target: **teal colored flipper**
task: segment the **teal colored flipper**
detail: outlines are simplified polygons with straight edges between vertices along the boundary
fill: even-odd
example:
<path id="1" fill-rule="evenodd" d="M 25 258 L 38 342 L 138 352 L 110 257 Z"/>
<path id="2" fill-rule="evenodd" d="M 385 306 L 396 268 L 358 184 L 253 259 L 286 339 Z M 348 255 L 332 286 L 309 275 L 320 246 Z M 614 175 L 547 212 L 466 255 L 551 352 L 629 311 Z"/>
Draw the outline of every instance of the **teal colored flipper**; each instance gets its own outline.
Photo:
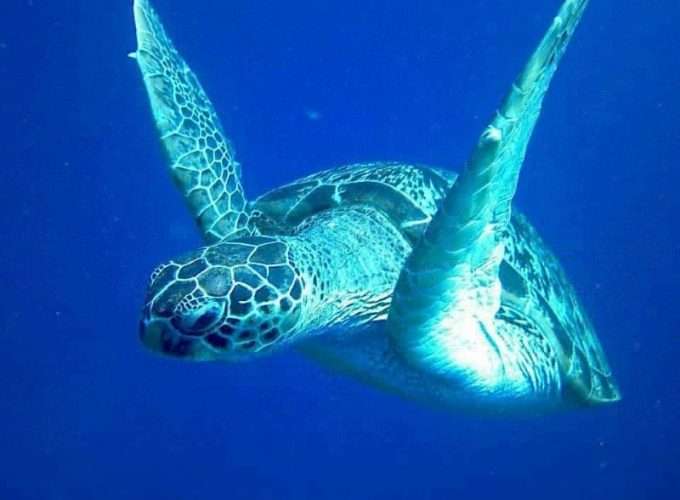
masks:
<path id="1" fill-rule="evenodd" d="M 247 234 L 248 218 L 247 205 L 240 178 L 240 167 L 234 157 L 233 149 L 225 137 L 214 109 L 198 80 L 173 46 L 158 17 L 147 0 L 135 0 L 134 9 L 138 48 L 131 56 L 136 59 L 142 72 L 156 125 L 169 160 L 173 178 L 187 200 L 190 209 L 208 241 L 213 242 L 235 234 Z"/>
<path id="2" fill-rule="evenodd" d="M 567 0 L 521 74 L 492 122 L 482 135 L 465 170 L 447 195 L 423 237 L 405 264 L 395 291 L 388 322 L 388 328 L 394 346 L 408 362 L 424 370 L 447 377 L 475 379 L 483 389 L 492 390 L 504 385 L 510 388 L 523 377 L 521 373 L 513 373 L 512 363 L 506 359 L 502 339 L 498 338 L 495 321 L 500 306 L 501 290 L 499 267 L 504 255 L 504 233 L 510 220 L 511 204 L 528 143 L 539 114 L 544 96 L 559 62 L 588 2 L 584 0 Z"/>

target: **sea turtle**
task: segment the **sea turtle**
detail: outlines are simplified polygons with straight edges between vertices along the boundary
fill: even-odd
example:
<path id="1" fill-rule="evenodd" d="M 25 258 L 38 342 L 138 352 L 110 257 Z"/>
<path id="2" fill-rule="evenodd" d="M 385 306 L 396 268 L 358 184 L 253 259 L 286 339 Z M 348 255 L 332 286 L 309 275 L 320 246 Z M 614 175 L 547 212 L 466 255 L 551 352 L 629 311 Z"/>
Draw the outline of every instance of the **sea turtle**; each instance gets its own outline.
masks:
<path id="1" fill-rule="evenodd" d="M 265 355 L 291 345 L 326 365 L 388 391 L 445 408 L 490 411 L 562 408 L 617 401 L 620 396 L 597 337 L 560 265 L 524 217 L 510 210 L 525 152 L 547 88 L 588 1 L 566 0 L 489 126 L 484 131 L 462 173 L 402 163 L 371 163 L 351 165 L 311 175 L 249 201 L 242 188 L 239 165 L 205 91 L 171 42 L 148 0 L 134 1 L 138 49 L 130 55 L 138 62 L 173 176 L 208 245 L 161 265 L 151 275 L 140 328 L 142 342 L 155 351 L 190 360 L 239 360 Z"/>

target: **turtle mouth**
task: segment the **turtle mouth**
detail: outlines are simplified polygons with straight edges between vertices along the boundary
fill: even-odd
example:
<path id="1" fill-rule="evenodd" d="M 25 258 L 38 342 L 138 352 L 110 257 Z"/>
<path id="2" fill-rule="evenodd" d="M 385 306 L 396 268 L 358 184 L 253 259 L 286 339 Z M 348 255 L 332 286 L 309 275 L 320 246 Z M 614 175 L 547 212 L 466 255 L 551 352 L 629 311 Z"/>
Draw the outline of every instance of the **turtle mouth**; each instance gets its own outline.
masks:
<path id="1" fill-rule="evenodd" d="M 139 338 L 146 347 L 152 351 L 174 357 L 195 359 L 202 358 L 201 354 L 204 350 L 199 343 L 205 337 L 215 333 L 224 320 L 226 309 L 223 303 L 218 301 L 207 301 L 199 305 L 170 312 L 161 309 L 155 310 L 152 305 L 147 305 L 144 309 L 139 329 Z"/>
<path id="2" fill-rule="evenodd" d="M 213 345 L 217 334 L 217 330 L 223 319 L 224 311 L 220 308 L 207 308 L 197 309 L 194 317 L 159 316 L 152 313 L 147 306 L 140 322 L 139 329 L 139 338 L 145 347 L 156 353 L 174 358 L 197 361 L 213 361 L 219 358 L 218 354 L 224 354 L 216 347 L 225 347 L 227 343 L 217 346 Z"/>
<path id="3" fill-rule="evenodd" d="M 140 338 L 143 344 L 148 348 L 153 351 L 180 358 L 190 356 L 192 351 L 193 340 L 182 335 L 170 322 L 165 319 L 143 319 L 140 324 Z"/>

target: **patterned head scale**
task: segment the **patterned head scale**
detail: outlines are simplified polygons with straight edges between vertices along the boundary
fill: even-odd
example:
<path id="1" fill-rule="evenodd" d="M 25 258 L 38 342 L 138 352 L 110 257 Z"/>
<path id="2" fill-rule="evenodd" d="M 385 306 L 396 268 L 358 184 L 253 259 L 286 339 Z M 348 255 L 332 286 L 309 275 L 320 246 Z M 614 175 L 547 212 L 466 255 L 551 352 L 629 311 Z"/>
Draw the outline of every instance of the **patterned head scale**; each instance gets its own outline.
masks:
<path id="1" fill-rule="evenodd" d="M 147 295 L 140 332 L 143 342 L 151 348 L 166 354 L 194 359 L 237 359 L 243 355 L 265 351 L 282 342 L 293 333 L 300 320 L 303 279 L 290 257 L 287 244 L 283 241 L 271 238 L 252 237 L 210 246 L 160 266 L 152 275 Z"/>

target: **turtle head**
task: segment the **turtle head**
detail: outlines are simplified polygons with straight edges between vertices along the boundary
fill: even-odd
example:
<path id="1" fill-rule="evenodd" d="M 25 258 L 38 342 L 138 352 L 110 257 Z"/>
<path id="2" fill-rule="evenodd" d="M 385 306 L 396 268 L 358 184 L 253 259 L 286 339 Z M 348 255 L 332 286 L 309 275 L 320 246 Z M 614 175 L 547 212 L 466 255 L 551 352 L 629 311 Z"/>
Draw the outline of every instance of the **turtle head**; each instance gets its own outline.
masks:
<path id="1" fill-rule="evenodd" d="M 165 354 L 194 360 L 233 360 L 268 351 L 283 343 L 295 333 L 300 322 L 304 282 L 299 272 L 289 259 L 289 250 L 285 241 L 271 238 L 248 237 L 207 247 L 159 266 L 152 274 L 140 328 L 141 339 L 147 347 Z"/>

